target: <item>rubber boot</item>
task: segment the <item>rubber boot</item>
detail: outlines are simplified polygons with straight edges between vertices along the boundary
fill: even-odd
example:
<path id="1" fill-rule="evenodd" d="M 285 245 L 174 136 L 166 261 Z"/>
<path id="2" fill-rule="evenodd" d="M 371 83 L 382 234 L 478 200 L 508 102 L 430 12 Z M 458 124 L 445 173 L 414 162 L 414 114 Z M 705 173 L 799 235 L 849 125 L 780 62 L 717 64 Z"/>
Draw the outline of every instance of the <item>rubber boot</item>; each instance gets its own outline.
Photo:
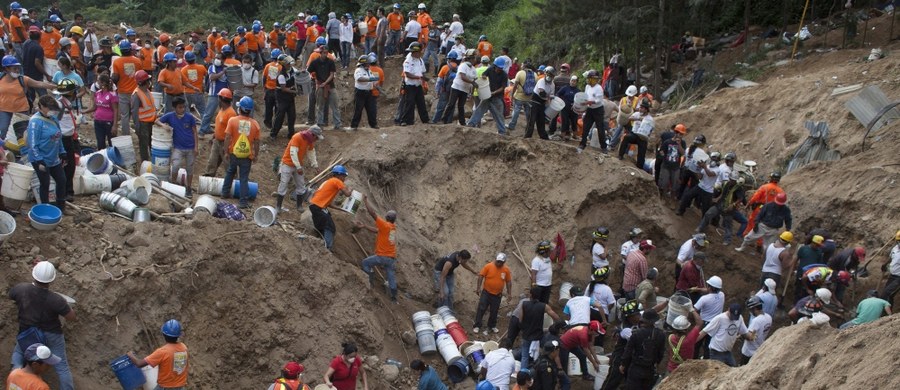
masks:
<path id="1" fill-rule="evenodd" d="M 298 195 L 295 200 L 297 209 L 302 215 L 303 210 L 302 206 L 303 200 L 304 197 L 302 195 Z"/>
<path id="2" fill-rule="evenodd" d="M 282 206 L 284 198 L 284 196 L 280 195 L 276 195 L 276 210 L 279 214 L 280 213 L 287 210 L 282 210 Z"/>
<path id="3" fill-rule="evenodd" d="M 397 289 L 391 289 L 390 292 L 391 302 L 397 304 L 398 304 L 397 297 Z"/>

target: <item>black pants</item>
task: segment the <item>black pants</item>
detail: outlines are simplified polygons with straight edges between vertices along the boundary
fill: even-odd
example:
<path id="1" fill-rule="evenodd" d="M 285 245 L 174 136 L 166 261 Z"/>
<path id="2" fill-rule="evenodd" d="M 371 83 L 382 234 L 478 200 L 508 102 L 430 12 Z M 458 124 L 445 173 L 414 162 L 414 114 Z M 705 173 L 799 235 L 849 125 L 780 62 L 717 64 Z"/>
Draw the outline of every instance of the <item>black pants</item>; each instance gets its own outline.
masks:
<path id="1" fill-rule="evenodd" d="M 368 123 L 370 128 L 378 128 L 377 123 L 377 110 L 376 99 L 372 94 L 372 90 L 367 90 L 355 89 L 354 101 L 355 103 L 353 116 L 351 120 L 351 128 L 357 128 L 361 119 L 363 108 L 366 111 Z"/>
<path id="2" fill-rule="evenodd" d="M 45 166 L 45 171 L 41 171 L 36 163 L 32 163 L 34 169 L 39 179 L 39 195 L 41 199 L 41 203 L 49 203 L 49 194 L 50 178 L 52 177 L 55 182 L 56 203 L 55 204 L 59 209 L 64 211 L 65 207 L 66 184 L 66 176 L 62 164 L 60 163 L 52 167 Z"/>
<path id="3" fill-rule="evenodd" d="M 429 123 L 429 117 L 425 101 L 424 91 L 422 86 L 404 85 L 405 97 L 406 100 L 404 109 L 400 117 L 401 123 L 408 125 L 415 124 L 415 111 L 418 111 L 420 119 L 424 123 Z"/>
<path id="4" fill-rule="evenodd" d="M 454 114 L 454 107 L 458 112 L 458 124 L 465 127 L 465 104 L 468 97 L 468 93 L 455 89 L 451 89 L 450 96 L 442 118 L 444 124 L 448 124 L 452 121 Z"/>
<path id="5" fill-rule="evenodd" d="M 275 112 L 276 102 L 276 90 L 265 89 L 264 102 L 265 102 L 264 121 L 264 126 L 272 127 L 272 120 Z"/>
<path id="6" fill-rule="evenodd" d="M 677 213 L 682 215 L 691 204 L 696 197 L 699 201 L 701 206 L 701 214 L 705 214 L 711 205 L 713 196 L 713 194 L 703 190 L 698 186 L 696 186 L 686 191 L 685 191 L 680 200 Z"/>
<path id="7" fill-rule="evenodd" d="M 296 118 L 296 108 L 294 102 L 295 100 L 294 95 L 285 93 L 276 93 L 276 99 L 277 107 L 275 115 L 275 120 L 270 135 L 273 138 L 277 136 L 284 121 L 287 116 L 287 131 L 289 137 L 293 135 Z"/>
<path id="8" fill-rule="evenodd" d="M 544 112 L 544 104 L 537 102 L 531 102 L 531 107 L 526 126 L 526 130 L 523 138 L 531 138 L 533 134 L 535 127 L 537 127 L 538 136 L 542 139 L 549 139 L 546 129 L 546 118 Z"/>
<path id="9" fill-rule="evenodd" d="M 540 293 L 538 297 L 538 300 L 546 304 L 549 304 L 549 300 L 551 293 L 552 286 L 535 286 L 540 289 Z"/>
<path id="10" fill-rule="evenodd" d="M 647 140 L 630 131 L 622 140 L 619 147 L 618 157 L 622 159 L 627 152 L 630 145 L 633 144 L 637 145 L 638 149 L 637 154 L 637 160 L 635 165 L 642 170 L 644 169 L 644 165 L 648 143 Z"/>
<path id="11" fill-rule="evenodd" d="M 418 41 L 418 39 L 414 37 L 405 37 L 403 42 L 403 46 L 399 51 L 401 52 L 407 48 L 408 48 L 411 43 Z"/>
<path id="12" fill-rule="evenodd" d="M 510 344 L 513 345 L 520 332 L 519 320 L 518 317 L 510 316 L 509 319 L 507 333 L 506 338 L 510 339 Z"/>
<path id="13" fill-rule="evenodd" d="M 889 278 L 882 291 L 880 294 L 880 298 L 885 300 L 892 304 L 894 297 L 899 290 L 900 292 L 900 276 L 894 275 L 892 274 Z"/>
<path id="14" fill-rule="evenodd" d="M 76 165 L 75 162 L 75 142 L 73 136 L 63 136 L 61 141 L 66 152 L 65 160 L 67 164 L 64 168 L 64 170 L 66 181 L 63 187 L 67 196 L 74 196 L 74 177 Z"/>
<path id="15" fill-rule="evenodd" d="M 562 134 L 573 134 L 577 132 L 577 126 L 578 114 L 574 112 L 571 108 L 564 108 L 560 115 L 562 120 L 561 129 Z"/>
<path id="16" fill-rule="evenodd" d="M 627 373 L 628 368 L 626 366 L 626 374 L 622 374 L 619 370 L 622 361 L 621 358 L 621 353 L 614 352 L 610 359 L 610 367 L 605 381 L 602 387 L 603 390 L 618 390 Z"/>
<path id="17" fill-rule="evenodd" d="M 314 204 L 310 204 L 309 208 L 315 229 L 320 232 L 324 232 L 327 230 L 332 232 L 336 231 L 335 225 L 331 216 L 330 213 L 326 213 L 323 209 Z"/>
<path id="18" fill-rule="evenodd" d="M 330 52 L 335 54 L 335 55 L 339 60 L 342 59 L 341 54 L 341 50 L 340 41 L 337 37 L 333 39 L 329 39 L 327 43 Z"/>
<path id="19" fill-rule="evenodd" d="M 624 388 L 626 390 L 648 390 L 652 389 L 656 381 L 656 373 L 654 367 L 635 364 L 633 363 L 628 368 Z"/>
<path id="20" fill-rule="evenodd" d="M 683 167 L 680 174 L 680 183 L 678 187 L 677 193 L 677 197 L 680 199 L 686 191 L 698 185 L 697 174 Z"/>
<path id="21" fill-rule="evenodd" d="M 571 350 L 566 349 L 565 347 L 561 346 L 559 350 L 559 361 L 566 366 L 563 367 L 566 372 L 568 371 L 569 357 L 570 353 L 575 355 L 579 359 L 580 367 L 583 376 L 589 374 L 587 363 L 587 358 L 584 350 L 580 347 L 576 347 Z M 594 351 L 590 351 L 591 353 Z"/>
<path id="22" fill-rule="evenodd" d="M 496 294 L 498 295 L 491 294 L 484 290 L 482 290 L 476 312 L 474 326 L 479 328 L 482 326 L 482 322 L 485 311 L 489 309 L 489 316 L 487 324 L 488 328 L 496 328 L 499 308 L 501 300 L 502 294 Z"/>
<path id="23" fill-rule="evenodd" d="M 597 130 L 597 135 L 598 135 L 602 151 L 607 151 L 606 139 L 603 123 L 604 117 L 603 107 L 599 107 L 597 108 L 588 108 L 584 114 L 583 127 L 583 132 L 580 146 L 582 149 L 586 147 L 587 143 L 587 139 L 591 128 L 596 124 Z M 577 129 L 577 118 L 576 123 L 572 130 Z"/>

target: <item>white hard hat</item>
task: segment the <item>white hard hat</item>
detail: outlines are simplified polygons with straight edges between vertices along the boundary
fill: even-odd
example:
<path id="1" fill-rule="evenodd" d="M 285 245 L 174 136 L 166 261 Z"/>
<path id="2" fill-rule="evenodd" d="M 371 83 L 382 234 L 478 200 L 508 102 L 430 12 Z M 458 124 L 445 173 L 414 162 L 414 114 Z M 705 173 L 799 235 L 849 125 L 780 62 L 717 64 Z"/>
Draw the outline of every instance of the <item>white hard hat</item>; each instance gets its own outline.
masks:
<path id="1" fill-rule="evenodd" d="M 769 292 L 775 293 L 776 287 L 776 283 L 773 278 L 768 278 L 766 279 L 765 279 L 764 283 L 767 288 Z"/>
<path id="2" fill-rule="evenodd" d="M 418 9 L 425 9 L 427 8 L 425 4 L 423 3 L 419 3 L 418 5 Z"/>
<path id="3" fill-rule="evenodd" d="M 303 12 L 300 12 L 298 15 L 298 17 L 302 18 L 306 16 Z"/>
<path id="4" fill-rule="evenodd" d="M 35 281 L 42 283 L 50 283 L 54 281 L 56 277 L 56 270 L 53 264 L 47 261 L 41 261 L 33 268 L 32 272 L 32 276 Z"/>
<path id="5" fill-rule="evenodd" d="M 673 321 L 672 326 L 674 329 L 679 330 L 685 330 L 689 328 L 690 326 L 690 322 L 686 316 L 680 315 Z"/>
<path id="6" fill-rule="evenodd" d="M 646 86 L 642 86 L 641 88 L 640 86 L 640 93 L 646 93 L 648 90 Z"/>
<path id="7" fill-rule="evenodd" d="M 506 262 L 507 256 L 505 253 L 499 252 L 496 257 L 496 261 Z"/>
<path id="8" fill-rule="evenodd" d="M 633 84 L 626 89 L 626 95 L 630 97 L 632 97 L 636 96 L 638 92 L 637 87 L 636 88 Z"/>
<path id="9" fill-rule="evenodd" d="M 816 290 L 816 297 L 823 301 L 823 303 L 828 304 L 830 304 L 832 294 L 830 290 L 826 288 L 820 288 Z"/>
<path id="10" fill-rule="evenodd" d="M 706 282 L 708 285 L 721 290 L 722 288 L 722 280 L 720 277 L 716 276 L 711 276 Z"/>

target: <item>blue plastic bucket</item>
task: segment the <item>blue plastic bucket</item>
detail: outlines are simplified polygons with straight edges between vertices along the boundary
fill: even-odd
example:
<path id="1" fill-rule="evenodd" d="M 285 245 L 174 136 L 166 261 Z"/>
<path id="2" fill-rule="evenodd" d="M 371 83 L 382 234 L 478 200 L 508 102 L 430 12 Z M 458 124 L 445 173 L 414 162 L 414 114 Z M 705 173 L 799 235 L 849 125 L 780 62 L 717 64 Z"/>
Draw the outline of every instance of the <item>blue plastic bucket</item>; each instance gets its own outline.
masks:
<path id="1" fill-rule="evenodd" d="M 151 161 L 153 165 L 160 166 L 164 166 L 168 167 L 170 165 L 171 149 L 163 149 L 151 148 Z"/>
<path id="2" fill-rule="evenodd" d="M 121 154 L 116 146 L 111 146 L 106 149 L 106 153 L 109 160 L 113 163 L 120 166 L 124 165 L 124 161 Z"/>
<path id="3" fill-rule="evenodd" d="M 258 192 L 258 183 L 250 181 L 248 183 L 249 191 L 248 195 L 249 199 L 256 199 Z M 240 198 L 240 180 L 234 180 L 232 184 L 232 197 L 236 198 Z"/>
<path id="4" fill-rule="evenodd" d="M 131 362 L 127 355 L 123 355 L 110 362 L 110 366 L 122 386 L 123 390 L 133 390 L 141 388 L 146 381 L 143 372 Z"/>
<path id="5" fill-rule="evenodd" d="M 80 154 L 82 156 L 86 156 L 88 155 L 96 152 L 96 150 L 92 148 L 87 147 L 81 149 Z"/>
<path id="6" fill-rule="evenodd" d="M 469 369 L 468 363 L 465 358 L 460 357 L 455 359 L 448 364 L 447 373 L 450 380 L 454 383 L 461 383 L 468 377 Z"/>

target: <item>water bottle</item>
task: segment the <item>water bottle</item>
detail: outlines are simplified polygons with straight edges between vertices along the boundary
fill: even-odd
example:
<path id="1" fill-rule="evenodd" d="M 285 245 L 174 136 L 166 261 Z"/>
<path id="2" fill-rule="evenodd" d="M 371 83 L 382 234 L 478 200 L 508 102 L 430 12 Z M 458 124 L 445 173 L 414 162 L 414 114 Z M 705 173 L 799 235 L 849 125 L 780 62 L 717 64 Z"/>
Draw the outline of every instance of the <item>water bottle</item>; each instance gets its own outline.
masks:
<path id="1" fill-rule="evenodd" d="M 387 359 L 385 363 L 391 365 L 393 365 L 399 368 L 402 368 L 403 365 L 402 364 L 400 361 L 390 358 L 388 359 Z"/>
<path id="2" fill-rule="evenodd" d="M 574 267 L 575 263 L 575 254 L 572 254 L 569 259 L 570 267 Z"/>

